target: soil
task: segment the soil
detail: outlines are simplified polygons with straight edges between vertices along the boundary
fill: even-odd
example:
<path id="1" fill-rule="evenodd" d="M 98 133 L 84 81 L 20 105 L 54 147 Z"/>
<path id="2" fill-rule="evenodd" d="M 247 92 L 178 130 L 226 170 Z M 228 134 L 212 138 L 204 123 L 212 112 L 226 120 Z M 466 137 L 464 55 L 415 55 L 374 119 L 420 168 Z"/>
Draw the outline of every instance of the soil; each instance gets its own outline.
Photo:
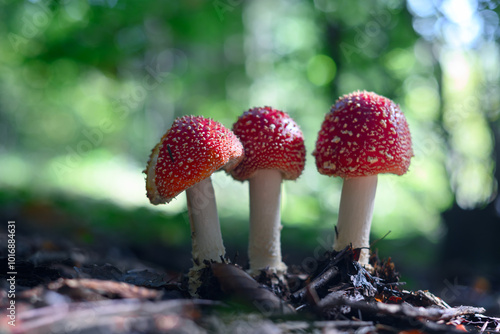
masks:
<path id="1" fill-rule="evenodd" d="M 471 306 L 452 307 L 428 291 L 407 291 L 391 259 L 381 260 L 374 254 L 371 259 L 371 268 L 367 270 L 356 261 L 356 250 L 347 248 L 340 252 L 328 252 L 319 260 L 316 271 L 309 274 L 302 272 L 299 267 L 291 265 L 288 274 L 281 276 L 265 271 L 253 279 L 239 264 L 209 263 L 202 274 L 203 283 L 198 292 L 201 298 L 192 298 L 188 293 L 185 273 L 167 271 L 123 254 L 117 254 L 104 264 L 100 251 L 78 248 L 68 240 L 56 242 L 34 235 L 17 236 L 16 242 L 19 246 L 16 251 L 14 299 L 10 292 L 9 274 L 2 274 L 1 313 L 0 331 L 16 333 L 216 333 L 308 333 L 457 333 L 466 331 L 491 333 L 500 331 L 500 319 L 484 315 L 484 309 Z M 10 264 L 6 253 L 0 264 L 4 269 Z M 2 235 L 2 244 L 7 244 L 8 235 Z M 10 311 L 13 300 L 16 311 Z"/>

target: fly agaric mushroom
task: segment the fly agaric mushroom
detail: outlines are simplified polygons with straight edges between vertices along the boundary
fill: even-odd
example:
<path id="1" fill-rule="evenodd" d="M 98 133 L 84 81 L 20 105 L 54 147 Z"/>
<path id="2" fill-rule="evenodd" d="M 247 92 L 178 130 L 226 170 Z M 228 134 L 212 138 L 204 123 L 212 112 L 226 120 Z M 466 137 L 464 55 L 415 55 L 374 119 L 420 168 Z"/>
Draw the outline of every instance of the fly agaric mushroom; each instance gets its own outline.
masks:
<path id="1" fill-rule="evenodd" d="M 267 268 L 273 272 L 282 273 L 286 271 L 287 267 L 282 261 L 280 240 L 281 224 L 280 209 L 281 187 L 282 179 L 291 180 L 298 178 L 304 168 L 305 160 L 305 149 L 302 133 L 296 123 L 284 112 L 268 107 L 250 109 L 243 114 L 233 126 L 233 131 L 240 139 L 244 146 L 245 156 L 241 163 L 231 171 L 232 176 L 239 181 L 249 180 L 250 204 L 249 255 L 250 273 L 257 273 L 261 270 Z"/>
<path id="2" fill-rule="evenodd" d="M 314 153 L 318 171 L 323 175 L 344 177 L 334 246 L 334 250 L 339 251 L 351 244 L 354 249 L 361 248 L 359 263 L 367 266 L 369 258 L 369 237 L 373 211 L 373 204 L 375 196 L 377 183 L 377 174 L 384 173 L 391 173 L 399 175 L 405 174 L 410 164 L 410 160 L 413 155 L 411 138 L 407 122 L 398 105 L 389 99 L 371 92 L 359 91 L 339 98 L 326 116 L 319 133 Z"/>
<path id="3" fill-rule="evenodd" d="M 190 287 L 192 294 L 196 294 L 196 290 L 202 282 L 197 282 L 199 277 L 199 269 L 204 268 L 204 261 L 223 262 L 225 254 L 216 206 L 215 197 L 210 175 L 223 167 L 227 172 L 243 159 L 243 146 L 237 137 L 228 129 L 218 122 L 199 116 L 184 116 L 175 120 L 172 126 L 153 149 L 145 171 L 147 196 L 152 204 L 157 205 L 169 202 L 181 192 L 186 190 L 188 212 L 190 220 L 192 244 L 192 255 L 194 264 L 189 274 L 190 278 Z"/>

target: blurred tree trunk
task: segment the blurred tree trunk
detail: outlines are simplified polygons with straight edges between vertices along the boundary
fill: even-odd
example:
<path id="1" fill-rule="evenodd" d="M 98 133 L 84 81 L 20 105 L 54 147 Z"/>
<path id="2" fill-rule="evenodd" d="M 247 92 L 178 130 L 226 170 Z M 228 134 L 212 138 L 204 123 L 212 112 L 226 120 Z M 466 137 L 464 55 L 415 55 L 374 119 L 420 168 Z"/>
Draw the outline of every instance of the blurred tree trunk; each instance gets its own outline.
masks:
<path id="1" fill-rule="evenodd" d="M 442 267 L 446 277 L 464 277 L 473 278 L 479 275 L 487 275 L 493 277 L 500 275 L 500 247 L 499 243 L 500 227 L 500 198 L 498 194 L 498 180 L 500 180 L 500 153 L 500 134 L 497 125 L 492 123 L 492 132 L 495 137 L 494 161 L 496 165 L 493 182 L 497 183 L 496 190 L 490 201 L 485 207 L 468 210 L 463 209 L 456 203 L 447 211 L 442 214 L 447 231 L 443 245 L 442 260 Z"/>

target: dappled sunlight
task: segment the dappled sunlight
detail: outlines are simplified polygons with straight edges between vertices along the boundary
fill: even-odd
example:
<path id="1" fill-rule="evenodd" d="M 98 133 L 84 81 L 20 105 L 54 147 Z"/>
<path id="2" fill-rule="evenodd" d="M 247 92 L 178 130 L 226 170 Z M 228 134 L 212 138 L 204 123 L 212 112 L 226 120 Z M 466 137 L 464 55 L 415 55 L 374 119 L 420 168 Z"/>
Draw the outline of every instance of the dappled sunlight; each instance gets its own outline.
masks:
<path id="1" fill-rule="evenodd" d="M 67 0 L 0 0 L 0 214 L 5 224 L 0 239 L 9 243 L 0 253 L 12 272 L 2 287 L 18 290 L 0 298 L 17 308 L 7 308 L 21 332 L 129 331 L 236 332 L 364 332 L 425 333 L 472 329 L 485 332 L 500 329 L 500 319 L 479 314 L 500 314 L 500 195 L 500 4 L 498 0 L 250 0 L 171 1 Z M 216 121 L 228 129 L 213 136 L 190 123 L 168 132 L 174 123 L 188 115 L 202 116 L 207 129 Z M 243 182 L 235 180 L 244 163 L 270 162 Z M 215 163 L 229 144 L 234 164 Z M 266 106 L 280 111 L 260 110 L 258 118 L 239 117 L 252 109 Z M 291 167 L 294 173 L 264 169 Z"/>
<path id="2" fill-rule="evenodd" d="M 482 73 L 478 67 L 478 60 L 476 55 L 469 52 L 454 50 L 450 50 L 443 54 L 444 88 L 445 103 L 444 108 L 444 126 L 449 134 L 452 149 L 448 166 L 450 171 L 451 179 L 451 185 L 456 194 L 458 204 L 465 208 L 471 208 L 489 201 L 494 190 L 492 151 L 494 144 L 490 126 L 487 119 L 487 112 L 481 104 L 483 85 Z"/>
<path id="3" fill-rule="evenodd" d="M 79 161 L 75 166 L 68 167 L 63 164 L 64 160 L 57 158 L 50 162 L 50 167 L 45 172 L 50 175 L 49 184 L 51 184 L 52 191 L 59 191 L 72 193 L 91 197 L 113 202 L 121 206 L 128 207 L 144 206 L 153 208 L 146 197 L 145 182 L 145 174 L 142 173 L 145 167 L 137 164 L 137 162 L 131 160 L 126 156 L 112 156 L 111 153 L 103 150 L 95 150 Z M 185 206 L 184 196 L 179 198 L 167 206 L 155 206 L 160 210 L 173 214 L 183 211 Z"/>
<path id="4" fill-rule="evenodd" d="M 319 175 L 312 154 L 323 117 L 339 96 L 357 90 L 374 91 L 398 102 L 409 121 L 415 153 L 408 174 L 401 177 L 390 175 L 381 177 L 377 192 L 373 233 L 379 237 L 392 230 L 391 238 L 407 237 L 413 234 L 434 235 L 441 221 L 441 213 L 452 206 L 454 198 L 464 208 L 480 207 L 495 197 L 494 161 L 495 143 L 493 133 L 499 118 L 498 84 L 500 76 L 497 8 L 490 2 L 480 3 L 471 0 L 387 2 L 365 5 L 356 2 L 336 4 L 325 1 L 282 1 L 271 4 L 261 0 L 238 4 L 221 11 L 209 5 L 145 3 L 141 6 L 113 1 L 101 2 L 71 1 L 48 7 L 41 2 L 9 3 L 11 14 L 0 23 L 0 47 L 0 65 L 2 98 L 0 102 L 0 163 L 11 174 L 1 173 L 0 183 L 8 187 L 67 192 L 115 202 L 123 206 L 140 207 L 172 213 L 186 212 L 183 194 L 169 204 L 156 207 L 149 204 L 145 195 L 143 170 L 151 150 L 178 116 L 190 114 L 212 117 L 230 128 L 242 112 L 252 107 L 269 105 L 288 112 L 303 130 L 307 153 L 306 169 L 298 180 L 284 184 L 282 204 L 284 225 L 326 227 L 336 224 L 342 180 Z M 213 178 L 221 218 L 245 221 L 248 216 L 248 183 L 236 182 L 220 171 Z"/>

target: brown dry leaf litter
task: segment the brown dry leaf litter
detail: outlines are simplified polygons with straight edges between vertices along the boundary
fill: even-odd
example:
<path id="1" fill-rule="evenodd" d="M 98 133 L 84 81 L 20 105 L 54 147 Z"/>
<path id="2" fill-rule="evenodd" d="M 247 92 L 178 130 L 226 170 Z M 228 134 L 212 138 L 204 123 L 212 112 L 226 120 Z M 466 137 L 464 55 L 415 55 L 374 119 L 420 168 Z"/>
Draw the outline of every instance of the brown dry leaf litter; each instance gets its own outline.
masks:
<path id="1" fill-rule="evenodd" d="M 314 273 L 308 276 L 293 266 L 284 279 L 269 273 L 263 273 L 255 280 L 238 266 L 229 264 L 214 264 L 203 273 L 205 282 L 201 291 L 205 299 L 190 299 L 185 289 L 185 278 L 175 278 L 153 270 L 140 270 L 123 272 L 111 264 L 75 266 L 74 261 L 48 258 L 38 265 L 29 260 L 21 263 L 24 268 L 24 288 L 20 286 L 17 296 L 17 319 L 15 327 L 7 326 L 4 321 L 0 326 L 0 330 L 16 333 L 132 333 L 139 332 L 158 333 L 172 331 L 183 333 L 211 333 L 245 331 L 265 333 L 302 333 L 306 332 L 343 333 L 448 333 L 468 331 L 491 333 L 500 332 L 500 319 L 483 315 L 484 309 L 470 306 L 451 307 L 428 291 L 405 291 L 393 263 L 372 257 L 373 271 L 369 272 L 354 261 L 355 252 L 348 248 L 338 253 L 327 253 Z M 1 291 L 2 313 L 8 300 L 5 291 Z"/>

